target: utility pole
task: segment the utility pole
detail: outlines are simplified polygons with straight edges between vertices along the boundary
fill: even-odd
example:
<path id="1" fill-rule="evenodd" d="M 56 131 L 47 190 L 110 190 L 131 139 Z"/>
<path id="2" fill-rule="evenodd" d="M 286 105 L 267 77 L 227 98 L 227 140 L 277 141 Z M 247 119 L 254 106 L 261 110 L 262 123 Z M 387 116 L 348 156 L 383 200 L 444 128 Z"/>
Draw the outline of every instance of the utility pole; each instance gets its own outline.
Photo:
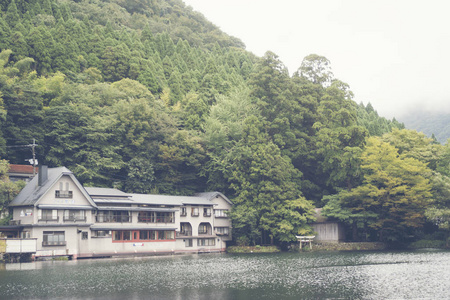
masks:
<path id="1" fill-rule="evenodd" d="M 35 147 L 38 145 L 35 143 L 35 139 L 33 137 L 33 144 L 29 145 L 32 149 L 33 163 L 33 176 L 34 178 L 36 172 L 35 170 L 36 164 Z"/>
<path id="2" fill-rule="evenodd" d="M 31 144 L 26 145 L 22 145 L 6 146 L 8 148 L 17 148 L 30 147 L 32 151 L 32 158 L 33 156 L 31 163 L 33 166 L 33 178 L 36 174 L 36 172 L 35 170 L 37 163 L 35 149 L 36 146 L 38 146 L 38 144 L 36 144 L 36 141 L 33 137 L 33 143 Z M 29 161 L 30 163 L 30 160 L 26 160 Z"/>

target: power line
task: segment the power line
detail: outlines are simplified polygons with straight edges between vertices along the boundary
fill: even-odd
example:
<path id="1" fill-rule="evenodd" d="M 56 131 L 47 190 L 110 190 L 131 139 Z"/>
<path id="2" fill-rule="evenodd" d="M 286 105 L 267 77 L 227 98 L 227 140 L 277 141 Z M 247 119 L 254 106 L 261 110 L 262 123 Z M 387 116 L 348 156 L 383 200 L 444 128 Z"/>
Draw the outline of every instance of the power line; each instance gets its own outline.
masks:
<path id="1" fill-rule="evenodd" d="M 33 143 L 31 144 L 23 145 L 5 146 L 8 148 L 19 148 L 30 147 L 31 149 L 33 158 L 31 159 L 33 167 L 33 175 L 34 177 L 36 172 L 35 169 L 37 164 L 35 148 L 35 147 L 39 145 L 37 143 L 36 145 L 36 141 L 33 137 Z M 28 161 L 30 161 L 29 159 Z"/>

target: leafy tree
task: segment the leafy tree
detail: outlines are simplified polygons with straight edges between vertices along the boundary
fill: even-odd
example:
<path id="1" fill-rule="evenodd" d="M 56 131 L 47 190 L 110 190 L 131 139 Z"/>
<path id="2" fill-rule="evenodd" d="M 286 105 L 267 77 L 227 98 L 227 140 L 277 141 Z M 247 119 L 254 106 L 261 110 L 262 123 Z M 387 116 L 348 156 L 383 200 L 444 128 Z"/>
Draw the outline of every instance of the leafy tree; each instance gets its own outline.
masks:
<path id="1" fill-rule="evenodd" d="M 249 116 L 246 121 L 242 138 L 223 160 L 223 170 L 235 195 L 234 200 L 237 206 L 242 205 L 252 206 L 257 212 L 257 223 L 256 227 L 259 232 L 260 241 L 254 240 L 252 236 L 248 236 L 251 243 L 286 242 L 295 240 L 295 235 L 310 230 L 306 222 L 312 219 L 312 204 L 301 196 L 299 188 L 299 173 L 292 165 L 288 158 L 282 156 L 278 147 L 269 140 L 267 135 L 262 129 L 260 121 L 254 116 Z"/>
<path id="2" fill-rule="evenodd" d="M 298 70 L 299 75 L 309 80 L 315 84 L 321 85 L 325 87 L 329 86 L 332 82 L 334 78 L 333 74 L 331 70 L 331 64 L 329 60 L 323 56 L 315 54 L 310 54 L 303 59 L 301 66 Z"/>
<path id="3" fill-rule="evenodd" d="M 377 232 L 379 241 L 401 241 L 413 229 L 421 226 L 425 222 L 424 214 L 426 207 L 432 202 L 431 186 L 427 178 L 430 171 L 425 164 L 413 158 L 399 156 L 396 148 L 376 138 L 372 137 L 367 140 L 367 146 L 362 155 L 361 168 L 364 174 L 363 184 L 349 191 L 344 190 L 340 194 L 342 206 L 349 209 L 353 213 L 360 214 L 366 212 L 377 216 L 367 225 Z"/>
<path id="4" fill-rule="evenodd" d="M 11 182 L 7 174 L 9 170 L 9 162 L 5 160 L 0 160 L 0 224 L 3 225 L 7 224 L 10 219 L 8 212 L 8 206 L 10 202 L 20 191 L 25 185 L 25 181 Z"/>

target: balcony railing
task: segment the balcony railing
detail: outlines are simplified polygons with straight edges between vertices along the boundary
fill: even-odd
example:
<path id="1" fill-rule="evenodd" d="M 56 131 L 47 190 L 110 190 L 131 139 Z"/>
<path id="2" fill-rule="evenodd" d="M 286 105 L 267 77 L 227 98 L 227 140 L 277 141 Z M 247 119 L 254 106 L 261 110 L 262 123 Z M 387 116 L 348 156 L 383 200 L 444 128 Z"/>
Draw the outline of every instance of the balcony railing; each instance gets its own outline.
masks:
<path id="1" fill-rule="evenodd" d="M 21 220 L 10 220 L 9 223 L 9 225 L 13 226 L 17 226 L 21 224 Z"/>
<path id="2" fill-rule="evenodd" d="M 66 191 L 56 190 L 55 193 L 55 197 L 58 198 L 72 198 L 73 196 L 73 191 Z"/>
<path id="3" fill-rule="evenodd" d="M 177 232 L 177 237 L 181 237 L 192 236 L 192 231 L 188 230 L 183 231 Z"/>
<path id="4" fill-rule="evenodd" d="M 138 216 L 138 222 L 145 223 L 174 223 L 174 218 L 171 216 Z"/>
<path id="5" fill-rule="evenodd" d="M 101 216 L 96 216 L 96 222 L 101 223 L 128 223 L 132 222 L 132 217 L 130 216 L 103 216 L 99 215 Z"/>
<path id="6" fill-rule="evenodd" d="M 57 218 L 49 217 L 43 217 L 40 219 L 38 219 L 38 222 L 58 222 L 59 220 L 59 216 L 55 217 Z"/>
<path id="7" fill-rule="evenodd" d="M 65 222 L 86 222 L 87 218 L 85 217 L 64 217 L 63 220 Z"/>
<path id="8" fill-rule="evenodd" d="M 187 212 L 185 211 L 181 211 L 180 214 L 180 216 L 187 216 Z"/>
<path id="9" fill-rule="evenodd" d="M 43 241 L 42 244 L 42 246 L 66 246 L 66 241 Z"/>
<path id="10" fill-rule="evenodd" d="M 199 216 L 199 212 L 191 212 L 191 216 L 194 217 L 198 217 Z"/>
<path id="11" fill-rule="evenodd" d="M 211 212 L 204 212 L 203 215 L 205 217 L 211 217 Z"/>
<path id="12" fill-rule="evenodd" d="M 211 235 L 211 229 L 203 230 L 199 229 L 198 234 L 201 235 Z"/>
<path id="13" fill-rule="evenodd" d="M 229 232 L 217 232 L 217 231 L 214 233 L 218 236 L 228 236 L 229 234 Z"/>

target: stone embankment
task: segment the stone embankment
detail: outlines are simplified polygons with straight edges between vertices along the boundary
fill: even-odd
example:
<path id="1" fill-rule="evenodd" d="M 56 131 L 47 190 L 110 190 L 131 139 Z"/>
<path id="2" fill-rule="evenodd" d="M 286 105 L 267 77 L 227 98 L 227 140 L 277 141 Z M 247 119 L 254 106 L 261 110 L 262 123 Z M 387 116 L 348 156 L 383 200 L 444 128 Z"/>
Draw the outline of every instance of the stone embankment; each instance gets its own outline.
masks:
<path id="1" fill-rule="evenodd" d="M 383 243 L 369 242 L 363 242 L 341 243 L 323 243 L 315 242 L 312 246 L 312 251 L 367 251 L 384 250 L 388 247 Z M 306 250 L 311 251 L 308 246 Z"/>

